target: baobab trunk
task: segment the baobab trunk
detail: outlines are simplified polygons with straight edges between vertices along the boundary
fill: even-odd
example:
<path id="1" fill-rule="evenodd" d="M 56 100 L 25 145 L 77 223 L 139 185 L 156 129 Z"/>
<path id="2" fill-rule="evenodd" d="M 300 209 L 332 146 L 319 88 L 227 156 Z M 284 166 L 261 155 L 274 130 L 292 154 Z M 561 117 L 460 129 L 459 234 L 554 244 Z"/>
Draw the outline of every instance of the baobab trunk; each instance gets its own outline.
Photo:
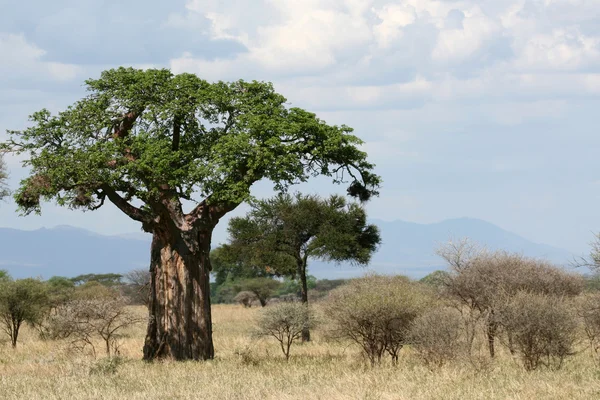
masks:
<path id="1" fill-rule="evenodd" d="M 150 361 L 154 359 L 195 360 L 205 360 L 214 358 L 212 335 L 209 275 L 211 269 L 209 255 L 212 230 L 185 233 L 187 241 L 182 239 L 182 231 L 172 235 L 154 234 L 151 255 L 151 291 L 149 309 L 149 319 L 144 348 L 144 359 Z"/>

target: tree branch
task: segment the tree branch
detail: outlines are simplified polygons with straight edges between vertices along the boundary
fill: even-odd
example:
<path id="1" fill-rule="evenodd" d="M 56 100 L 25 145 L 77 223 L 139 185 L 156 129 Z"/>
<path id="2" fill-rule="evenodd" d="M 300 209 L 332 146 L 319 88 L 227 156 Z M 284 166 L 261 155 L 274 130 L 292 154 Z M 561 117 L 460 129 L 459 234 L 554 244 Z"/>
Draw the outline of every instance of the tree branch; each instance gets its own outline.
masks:
<path id="1" fill-rule="evenodd" d="M 132 205 L 128 202 L 116 192 L 113 188 L 106 184 L 103 184 L 101 187 L 102 192 L 108 197 L 108 199 L 124 213 L 133 219 L 143 223 L 147 223 L 151 222 L 151 217 L 147 213 L 140 209 Z"/>

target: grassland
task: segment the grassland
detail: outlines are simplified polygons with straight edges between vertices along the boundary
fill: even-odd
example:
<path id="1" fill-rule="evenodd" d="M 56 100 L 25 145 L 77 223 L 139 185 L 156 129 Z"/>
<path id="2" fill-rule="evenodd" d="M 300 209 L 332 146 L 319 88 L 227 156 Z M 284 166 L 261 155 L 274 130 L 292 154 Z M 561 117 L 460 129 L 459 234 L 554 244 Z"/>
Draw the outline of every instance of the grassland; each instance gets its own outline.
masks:
<path id="1" fill-rule="evenodd" d="M 275 340 L 253 338 L 252 331 L 257 308 L 245 309 L 239 306 L 219 305 L 213 309 L 216 358 L 209 362 L 160 362 L 149 364 L 140 361 L 145 326 L 136 326 L 128 331 L 121 347 L 121 363 L 117 364 L 69 350 L 66 342 L 40 341 L 33 330 L 25 329 L 16 351 L 6 343 L 0 344 L 0 399 L 301 399 L 591 399 L 600 399 L 600 370 L 585 351 L 569 360 L 560 371 L 540 370 L 528 373 L 507 354 L 501 354 L 498 360 L 483 369 L 464 364 L 452 364 L 436 370 L 426 368 L 409 349 L 404 349 L 398 367 L 387 364 L 369 369 L 354 346 L 325 340 L 319 331 L 315 332 L 313 342 L 293 347 L 291 360 L 287 364 Z"/>

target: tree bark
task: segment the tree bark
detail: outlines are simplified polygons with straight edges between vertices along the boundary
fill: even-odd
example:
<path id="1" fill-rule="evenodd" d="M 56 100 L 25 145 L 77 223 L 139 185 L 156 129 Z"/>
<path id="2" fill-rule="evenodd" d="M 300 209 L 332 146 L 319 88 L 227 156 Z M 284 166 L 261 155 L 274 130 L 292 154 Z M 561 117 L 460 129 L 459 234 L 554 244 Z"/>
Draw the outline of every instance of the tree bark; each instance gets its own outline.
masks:
<path id="1" fill-rule="evenodd" d="M 301 285 L 301 300 L 304 305 L 308 306 L 308 292 L 306 270 L 306 259 L 298 259 L 297 271 Z M 302 331 L 302 342 L 307 342 L 311 340 L 310 335 L 310 331 L 308 327 L 304 327 Z"/>
<path id="2" fill-rule="evenodd" d="M 212 339 L 212 332 L 209 275 L 211 269 L 209 256 L 212 228 L 187 232 L 176 231 L 168 234 L 154 232 L 151 255 L 151 291 L 149 309 L 149 319 L 144 348 L 144 359 L 148 361 L 157 359 L 192 360 L 205 360 L 214 358 L 214 349 Z"/>

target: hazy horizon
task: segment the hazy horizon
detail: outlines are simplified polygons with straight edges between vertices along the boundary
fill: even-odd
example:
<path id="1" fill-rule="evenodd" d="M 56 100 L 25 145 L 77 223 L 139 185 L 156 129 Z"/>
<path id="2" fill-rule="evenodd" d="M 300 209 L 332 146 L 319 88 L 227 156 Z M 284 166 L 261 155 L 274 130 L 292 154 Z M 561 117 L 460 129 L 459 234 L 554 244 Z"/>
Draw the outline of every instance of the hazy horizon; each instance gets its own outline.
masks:
<path id="1" fill-rule="evenodd" d="M 270 80 L 291 105 L 310 110 L 329 123 L 350 125 L 365 142 L 364 147 L 383 179 L 382 195 L 367 205 L 370 218 L 428 223 L 462 217 L 482 219 L 538 243 L 544 243 L 582 254 L 588 251 L 593 232 L 600 231 L 600 174 L 596 166 L 600 137 L 597 133 L 597 111 L 600 105 L 600 10 L 598 1 L 572 0 L 460 0 L 400 0 L 214 1 L 210 0 L 78 2 L 67 0 L 6 3 L 0 21 L 0 141 L 5 138 L 4 130 L 26 128 L 28 115 L 44 107 L 56 113 L 84 95 L 83 81 L 106 69 L 121 66 L 171 68 L 175 73 L 192 72 L 207 80 Z M 100 211 L 84 213 L 44 204 L 41 216 L 18 217 L 13 201 L 0 203 L 0 226 L 32 230 L 43 226 L 70 225 L 105 234 L 139 232 L 139 226 L 108 204 Z M 344 192 L 345 187 L 332 187 L 326 179 L 317 179 L 293 189 L 325 195 Z M 11 189 L 27 174 L 16 158 L 8 156 Z M 258 198 L 272 195 L 271 185 L 261 181 L 252 191 Z M 243 214 L 247 208 L 243 205 L 229 216 Z M 227 218 L 217 228 L 225 229 Z"/>

